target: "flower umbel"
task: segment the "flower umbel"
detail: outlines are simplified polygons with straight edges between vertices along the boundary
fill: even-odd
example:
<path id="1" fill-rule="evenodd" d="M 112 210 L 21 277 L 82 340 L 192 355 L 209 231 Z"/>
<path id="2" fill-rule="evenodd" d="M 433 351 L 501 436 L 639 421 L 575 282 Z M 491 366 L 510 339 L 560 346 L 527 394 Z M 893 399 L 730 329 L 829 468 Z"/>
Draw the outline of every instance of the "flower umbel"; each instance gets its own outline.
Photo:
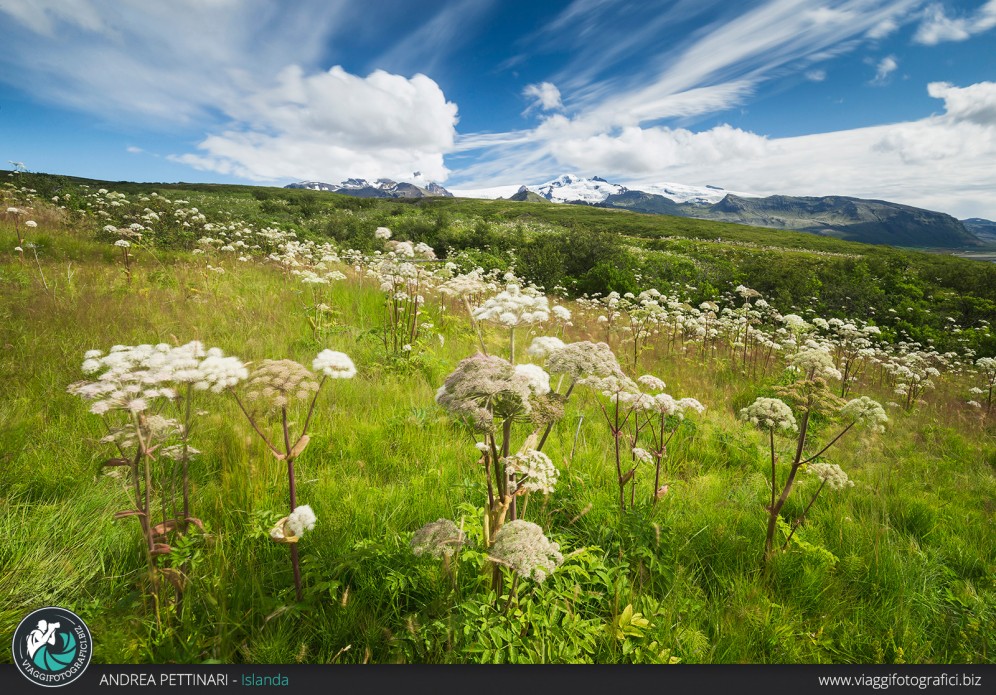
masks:
<path id="1" fill-rule="evenodd" d="M 505 524 L 496 535 L 494 543 L 490 550 L 489 557 L 494 561 L 509 567 L 525 577 L 541 583 L 564 561 L 559 544 L 549 541 L 544 534 L 542 528 L 536 524 L 522 520 L 514 520 Z"/>

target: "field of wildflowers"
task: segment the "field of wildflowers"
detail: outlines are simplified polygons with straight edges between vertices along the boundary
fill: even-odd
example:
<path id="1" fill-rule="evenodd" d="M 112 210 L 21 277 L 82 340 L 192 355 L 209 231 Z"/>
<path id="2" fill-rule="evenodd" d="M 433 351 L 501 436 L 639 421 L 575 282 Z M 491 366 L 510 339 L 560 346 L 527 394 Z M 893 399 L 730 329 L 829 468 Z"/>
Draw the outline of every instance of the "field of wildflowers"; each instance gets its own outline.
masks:
<path id="1" fill-rule="evenodd" d="M 45 192 L 13 175 L 3 189 L 0 262 L 0 464 L 0 624 L 7 632 L 33 607 L 57 603 L 81 614 L 95 635 L 95 658 L 108 662 L 626 662 L 991 662 L 996 618 L 996 425 L 991 410 L 996 369 L 988 320 L 941 317 L 949 342 L 920 341 L 902 307 L 883 305 L 859 315 L 824 313 L 820 294 L 784 305 L 745 283 L 707 290 L 684 282 L 584 293 L 583 283 L 543 289 L 516 272 L 516 250 L 504 265 L 486 262 L 493 248 L 434 245 L 412 233 L 416 208 L 385 216 L 364 216 L 368 201 L 334 202 L 319 231 L 287 219 L 275 199 L 226 189 L 178 191 L 150 185 L 100 188 L 66 184 Z M 522 234 L 498 221 L 467 217 L 447 223 L 472 235 Z M 813 254 L 861 255 L 861 246 L 827 247 L 815 237 Z M 770 247 L 764 253 L 798 255 L 807 249 Z M 639 254 L 667 254 L 631 240 Z M 540 222 L 531 234 L 555 234 Z"/>

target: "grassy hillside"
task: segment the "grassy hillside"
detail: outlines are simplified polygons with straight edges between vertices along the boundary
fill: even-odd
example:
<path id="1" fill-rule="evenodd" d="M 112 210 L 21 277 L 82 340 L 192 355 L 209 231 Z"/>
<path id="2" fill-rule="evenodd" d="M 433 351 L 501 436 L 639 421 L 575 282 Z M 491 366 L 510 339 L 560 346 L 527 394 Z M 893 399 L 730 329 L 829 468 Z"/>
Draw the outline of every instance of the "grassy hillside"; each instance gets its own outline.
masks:
<path id="1" fill-rule="evenodd" d="M 55 603 L 76 610 L 92 628 L 98 662 L 262 662 L 993 662 L 996 614 L 996 444 L 979 355 L 992 354 L 993 272 L 988 264 L 732 225 L 508 201 L 369 201 L 313 192 L 202 185 L 103 184 L 34 175 L 5 188 L 0 251 L 0 536 L 0 632 L 7 635 L 30 609 Z M 553 420 L 543 451 L 560 473 L 552 493 L 516 497 L 516 513 L 558 543 L 562 561 L 543 582 L 489 561 L 489 482 L 476 441 L 500 443 L 502 433 L 474 432 L 435 400 L 439 388 L 478 350 L 556 368 L 528 349 L 533 338 L 555 335 L 565 342 L 608 341 L 625 375 L 661 377 L 669 394 L 703 403 L 665 421 L 673 436 L 650 463 L 636 449 L 654 449 L 649 419 L 634 436 L 631 420 L 612 437 L 613 399 L 580 382 L 567 399 L 529 395 L 530 413 L 509 417 L 510 455 Z M 245 406 L 274 447 L 282 452 L 280 410 L 253 410 L 251 378 L 218 393 L 177 387 L 176 399 L 150 395 L 148 407 L 114 406 L 104 418 L 66 387 L 99 374 L 81 369 L 86 351 L 140 345 L 180 346 L 194 340 L 239 357 L 255 375 L 265 359 L 311 362 L 325 348 L 350 355 L 357 375 L 323 382 L 309 421 L 309 391 L 287 408 L 288 429 L 298 434 L 308 419 L 310 440 L 295 462 L 297 504 L 309 504 L 318 520 L 297 544 L 303 596 L 297 598 L 288 544 L 273 542 L 270 531 L 289 510 L 287 461 L 274 456 L 241 408 Z M 793 433 L 762 431 L 737 416 L 760 397 L 789 401 L 812 456 L 850 422 L 838 404 L 859 395 L 880 401 L 889 417 L 884 432 L 855 426 L 812 464 L 838 465 L 855 485 L 823 490 L 816 465 L 805 466 L 779 514 L 775 550 L 765 559 L 773 446 L 780 490 L 796 451 Z M 170 551 L 151 554 L 139 515 L 113 517 L 135 507 L 134 490 L 150 489 L 149 524 L 179 517 L 181 466 L 158 449 L 134 459 L 150 470 L 101 465 L 135 448 L 128 427 L 152 437 L 154 414 L 185 419 L 188 412 L 190 517 L 158 535 Z M 568 293 L 659 290 L 667 296 L 551 299 L 572 314 L 509 327 L 467 312 L 523 282 L 500 276 L 513 265 L 520 275 Z M 420 528 L 449 518 L 469 539 L 446 558 L 416 557 L 409 544 Z M 796 369 L 805 340 L 815 340 L 846 378 Z M 401 241 L 429 243 L 441 262 L 409 257 Z M 833 316 L 849 317 L 870 346 L 853 337 Z M 563 396 L 572 380 L 553 374 L 549 386 Z M 104 422 L 123 423 L 116 450 Z"/>

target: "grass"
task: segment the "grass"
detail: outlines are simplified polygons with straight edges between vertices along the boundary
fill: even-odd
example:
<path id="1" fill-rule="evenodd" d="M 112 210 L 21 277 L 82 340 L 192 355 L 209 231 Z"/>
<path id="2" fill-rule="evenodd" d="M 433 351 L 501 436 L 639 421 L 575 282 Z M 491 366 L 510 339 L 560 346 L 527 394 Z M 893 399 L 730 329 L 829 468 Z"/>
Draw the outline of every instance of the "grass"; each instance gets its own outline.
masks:
<path id="1" fill-rule="evenodd" d="M 771 379 L 748 382 L 725 361 L 644 352 L 640 369 L 663 377 L 674 396 L 694 396 L 709 407 L 671 442 L 667 474 L 671 491 L 653 508 L 645 504 L 621 517 L 607 429 L 591 396 L 579 390 L 566 418 L 554 428 L 547 451 L 563 474 L 553 497 L 530 502 L 527 518 L 543 526 L 574 557 L 506 619 L 486 613 L 486 576 L 469 554 L 454 593 L 436 564 L 414 558 L 407 547 L 412 531 L 442 516 L 474 527 L 485 492 L 472 441 L 432 401 L 436 389 L 459 360 L 475 352 L 475 337 L 463 317 L 432 316 L 444 336 L 407 369 L 391 365 L 371 331 L 379 325 L 382 297 L 376 286 L 355 276 L 331 288 L 335 324 L 328 338 L 316 342 L 305 318 L 306 288 L 268 265 L 244 264 L 218 276 L 186 252 L 137 253 L 133 281 L 127 283 L 117 253 L 76 228 L 53 219 L 35 230 L 41 268 L 6 252 L 0 256 L 0 579 L 0 633 L 9 634 L 30 609 L 56 603 L 80 613 L 94 634 L 95 659 L 101 662 L 627 661 L 636 659 L 608 630 L 629 603 L 651 621 L 630 646 L 695 662 L 993 662 L 996 643 L 996 535 L 992 532 L 996 493 L 996 432 L 958 406 L 958 383 L 931 392 L 928 405 L 909 413 L 891 409 L 887 435 L 847 437 L 832 457 L 857 481 L 854 489 L 822 497 L 797 535 L 803 542 L 762 569 L 767 483 L 766 439 L 734 419 L 737 409 L 769 390 Z M 319 525 L 300 543 L 307 591 L 304 605 L 294 605 L 287 551 L 266 539 L 266 529 L 286 506 L 286 473 L 258 442 L 230 398 L 206 395 L 196 405 L 208 411 L 192 438 L 205 455 L 193 469 L 194 508 L 210 529 L 192 550 L 196 561 L 182 614 L 152 606 L 143 591 L 145 566 L 135 523 L 110 517 L 128 503 L 118 481 L 97 474 L 104 457 L 98 420 L 65 386 L 79 379 L 83 352 L 120 343 L 186 342 L 195 338 L 246 360 L 287 357 L 307 364 L 324 347 L 351 355 L 360 375 L 323 391 L 311 445 L 299 461 L 298 498 L 314 507 Z M 602 339 L 602 329 L 579 320 L 567 337 Z M 792 519 L 802 511 L 802 495 L 792 495 L 784 515 Z M 650 476 L 641 476 L 637 499 L 650 497 Z M 495 331 L 486 337 L 496 350 L 504 337 Z M 867 384 L 858 393 L 891 398 Z M 10 239 L 13 230 L 0 224 L 0 238 Z"/>

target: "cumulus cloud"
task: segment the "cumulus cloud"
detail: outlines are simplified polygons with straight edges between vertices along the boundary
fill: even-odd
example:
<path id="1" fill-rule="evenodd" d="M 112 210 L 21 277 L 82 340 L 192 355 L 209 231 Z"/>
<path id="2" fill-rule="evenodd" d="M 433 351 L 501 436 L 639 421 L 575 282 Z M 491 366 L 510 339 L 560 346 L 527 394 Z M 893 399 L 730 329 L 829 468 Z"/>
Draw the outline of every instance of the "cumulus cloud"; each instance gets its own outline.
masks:
<path id="1" fill-rule="evenodd" d="M 543 125 L 543 135 L 548 141 L 549 151 L 559 164 L 570 169 L 603 172 L 610 175 L 639 176 L 694 162 L 703 165 L 720 163 L 736 159 L 761 157 L 766 153 L 766 138 L 724 124 L 706 131 L 696 132 L 680 128 L 655 127 L 647 128 L 632 126 L 623 128 L 617 133 L 600 133 L 588 136 L 574 137 L 568 124 L 551 120 Z"/>
<path id="2" fill-rule="evenodd" d="M 526 113 L 535 109 L 540 109 L 545 111 L 558 110 L 563 108 L 560 91 L 552 82 L 542 82 L 537 84 L 530 84 L 525 87 L 523 91 L 523 96 L 531 100 L 530 106 L 526 109 Z"/>
<path id="3" fill-rule="evenodd" d="M 256 92 L 227 110 L 234 124 L 222 132 L 210 135 L 197 145 L 201 153 L 175 156 L 174 160 L 200 168 L 257 180 L 270 180 L 286 178 L 323 178 L 338 180 L 353 176 L 372 178 L 410 178 L 414 170 L 435 181 L 447 178 L 442 155 L 453 148 L 458 110 L 432 79 L 420 74 L 407 78 L 377 70 L 364 78 L 349 74 L 338 65 L 326 72 L 308 75 L 297 65 L 282 70 L 274 86 Z"/>
<path id="4" fill-rule="evenodd" d="M 996 156 L 996 82 L 983 82 L 961 88 L 942 82 L 928 84 L 928 94 L 945 102 L 944 114 L 910 123 L 898 124 L 888 129 L 873 146 L 876 151 L 894 154 L 907 164 L 920 164 L 958 159 L 970 160 L 980 156 Z"/>
<path id="5" fill-rule="evenodd" d="M 928 94 L 932 97 L 945 100 L 945 114 L 948 119 L 955 122 L 965 121 L 984 126 L 996 127 L 996 82 L 981 82 L 963 88 L 959 88 L 945 82 L 935 82 L 928 85 Z"/>
<path id="6" fill-rule="evenodd" d="M 964 41 L 972 36 L 989 30 L 996 26 L 996 0 L 990 0 L 968 17 L 951 17 L 947 16 L 944 6 L 938 3 L 932 4 L 925 9 L 921 22 L 913 38 L 914 42 L 926 45 L 935 45 L 942 42 L 951 41 Z"/>
<path id="7" fill-rule="evenodd" d="M 876 66 L 876 76 L 871 80 L 871 84 L 879 86 L 886 84 L 892 74 L 898 67 L 898 62 L 895 57 L 890 55 L 880 60 Z"/>

